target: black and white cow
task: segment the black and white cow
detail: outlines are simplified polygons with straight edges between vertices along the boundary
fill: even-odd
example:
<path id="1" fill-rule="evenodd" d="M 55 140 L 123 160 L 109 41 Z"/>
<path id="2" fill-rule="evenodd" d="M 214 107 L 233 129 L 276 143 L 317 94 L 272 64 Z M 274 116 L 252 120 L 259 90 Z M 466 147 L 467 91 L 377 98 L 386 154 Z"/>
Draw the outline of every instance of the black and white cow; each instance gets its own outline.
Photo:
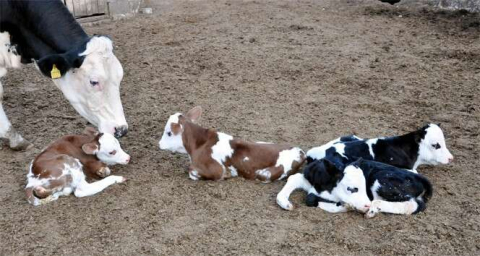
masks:
<path id="1" fill-rule="evenodd" d="M 338 138 L 324 145 L 310 149 L 307 153 L 307 162 L 309 163 L 315 160 L 328 158 L 337 153 L 341 155 L 339 159 L 335 158 L 343 164 L 347 164 L 354 161 L 359 158 L 377 161 L 416 172 L 417 167 L 421 165 L 428 165 L 447 164 L 453 161 L 453 157 L 447 148 L 443 132 L 439 126 L 435 124 L 428 124 L 420 129 L 401 136 L 375 138 L 373 139 L 362 139 L 353 135 Z"/>
<path id="2" fill-rule="evenodd" d="M 120 97 L 120 83 L 123 77 L 123 68 L 113 52 L 112 40 L 104 36 L 97 36 L 89 37 L 60 0 L 44 0 L 40 1 L 32 0 L 1 0 L 0 5 L 0 78 L 6 75 L 8 68 L 19 68 L 24 64 L 35 62 L 42 74 L 53 79 L 54 84 L 60 89 L 76 111 L 94 125 L 98 127 L 100 132 L 113 134 L 118 137 L 125 135 L 128 128 Z M 3 88 L 0 82 L 0 138 L 9 139 L 10 147 L 14 149 L 23 149 L 31 145 L 13 128 L 2 107 Z"/>
<path id="3" fill-rule="evenodd" d="M 432 195 L 432 187 L 430 183 L 424 176 L 386 164 L 368 160 L 360 159 L 345 166 L 336 161 L 329 158 L 325 158 L 311 163 L 305 168 L 303 173 L 296 174 L 291 176 L 284 187 L 277 196 L 277 202 L 283 209 L 292 210 L 293 206 L 289 199 L 290 194 L 298 188 L 308 192 L 307 201 L 307 206 L 315 206 L 332 213 L 345 212 L 352 209 L 366 213 L 367 218 L 373 217 L 376 213 L 381 212 L 396 214 L 414 214 L 425 210 L 426 204 Z M 337 154 L 334 158 L 341 156 Z"/>

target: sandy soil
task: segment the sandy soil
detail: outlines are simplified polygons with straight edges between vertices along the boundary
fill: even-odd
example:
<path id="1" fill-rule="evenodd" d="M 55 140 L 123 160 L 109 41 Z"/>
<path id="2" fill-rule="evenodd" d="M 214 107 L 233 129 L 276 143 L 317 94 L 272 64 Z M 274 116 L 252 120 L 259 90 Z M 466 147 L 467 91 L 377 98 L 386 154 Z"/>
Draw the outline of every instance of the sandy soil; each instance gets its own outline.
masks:
<path id="1" fill-rule="evenodd" d="M 134 159 L 129 166 L 113 168 L 114 172 L 130 179 L 124 184 L 114 185 L 97 196 L 79 199 L 72 196 L 35 209 L 26 203 L 23 190 L 28 164 L 43 147 L 62 135 L 81 132 L 87 123 L 73 109 L 48 79 L 43 78 L 32 66 L 10 72 L 4 80 L 6 111 L 17 129 L 36 145 L 28 152 L 13 152 L 4 145 L 0 150 L 0 255 L 129 255 L 152 254 L 175 255 L 287 255 L 478 255 L 480 248 L 479 124 L 480 44 L 480 16 L 463 12 L 441 11 L 419 3 L 405 4 L 395 7 L 369 0 L 233 1 L 175 0 L 156 5 L 155 15 L 117 21 L 86 28 L 89 33 L 109 34 L 115 42 L 117 56 L 124 65 L 125 77 L 121 88 L 125 110 L 131 129 L 121 143 Z M 297 192 L 291 197 L 297 208 L 291 212 L 283 211 L 275 204 L 275 195 L 285 183 L 263 184 L 238 178 L 220 182 L 195 182 L 187 179 L 188 156 L 159 151 L 157 144 L 168 116 L 177 111 L 185 111 L 199 104 L 205 109 L 202 124 L 243 138 L 294 144 L 306 150 L 342 135 L 354 133 L 362 137 L 403 134 L 429 122 L 441 123 L 456 162 L 448 166 L 424 167 L 418 170 L 431 179 L 436 191 L 426 212 L 413 216 L 381 215 L 368 221 L 359 213 L 331 214 L 304 205 L 304 193 Z"/>

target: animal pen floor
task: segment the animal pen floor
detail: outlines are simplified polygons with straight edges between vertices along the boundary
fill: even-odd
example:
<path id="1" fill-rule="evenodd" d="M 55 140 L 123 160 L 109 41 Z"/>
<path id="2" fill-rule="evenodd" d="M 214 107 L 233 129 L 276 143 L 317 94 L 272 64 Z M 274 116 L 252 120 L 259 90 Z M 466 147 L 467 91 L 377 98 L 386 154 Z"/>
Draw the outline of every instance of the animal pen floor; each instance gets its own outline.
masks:
<path id="1" fill-rule="evenodd" d="M 27 204 L 23 190 L 29 162 L 48 144 L 62 135 L 81 132 L 87 123 L 73 109 L 49 79 L 43 78 L 31 65 L 21 70 L 11 70 L 4 80 L 6 111 L 15 127 L 36 145 L 27 152 L 15 152 L 4 146 L 0 148 L 0 255 L 128 255 L 151 254 L 176 255 L 240 255 L 314 255 L 477 255 L 480 248 L 480 209 L 479 154 L 480 16 L 472 14 L 437 10 L 416 2 L 395 7 L 370 0 L 232 1 L 206 1 L 169 0 L 157 5 L 153 16 L 142 16 L 86 28 L 89 34 L 109 34 L 114 41 L 116 54 L 124 66 L 125 74 L 121 89 L 125 111 L 130 127 L 129 135 L 121 140 L 122 146 L 134 158 L 129 166 L 113 167 L 114 173 L 128 178 L 127 183 L 113 185 L 98 195 L 87 198 L 65 197 L 42 207 L 33 207 Z M 158 144 L 168 115 L 181 111 L 185 112 L 197 104 L 204 108 L 201 124 L 242 138 L 295 144 L 306 150 L 342 135 L 354 133 L 362 137 L 403 134 L 430 122 L 441 123 L 455 161 L 448 166 L 422 167 L 418 171 L 431 179 L 435 192 L 426 212 L 413 216 L 380 215 L 367 221 L 360 213 L 331 214 L 304 205 L 304 194 L 297 192 L 291 196 L 296 208 L 288 213 L 276 205 L 275 196 L 285 183 L 262 184 L 237 178 L 219 182 L 190 181 L 186 172 L 188 156 L 159 151 Z"/>

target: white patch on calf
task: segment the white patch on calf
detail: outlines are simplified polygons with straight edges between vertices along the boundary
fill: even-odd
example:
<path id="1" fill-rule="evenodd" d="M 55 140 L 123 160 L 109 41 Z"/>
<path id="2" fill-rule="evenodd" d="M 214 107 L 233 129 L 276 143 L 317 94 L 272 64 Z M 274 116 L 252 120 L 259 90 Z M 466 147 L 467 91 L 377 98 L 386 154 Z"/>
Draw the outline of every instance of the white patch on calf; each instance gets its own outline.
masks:
<path id="1" fill-rule="evenodd" d="M 419 153 L 418 158 L 414 165 L 413 169 L 416 170 L 419 165 L 423 164 L 434 165 L 443 164 L 447 164 L 454 159 L 452 155 L 447 148 L 443 132 L 439 126 L 434 124 L 430 124 L 426 131 L 425 137 L 420 141 L 419 148 Z M 435 148 L 440 145 L 440 148 Z"/>
<path id="2" fill-rule="evenodd" d="M 249 161 L 249 157 L 245 157 L 243 160 L 244 162 Z"/>
<path id="3" fill-rule="evenodd" d="M 228 167 L 231 173 L 232 178 L 233 177 L 237 177 L 238 175 L 237 169 L 235 167 L 231 166 Z"/>
<path id="4" fill-rule="evenodd" d="M 264 181 L 262 182 L 269 182 L 271 178 L 271 172 L 267 169 L 260 169 L 262 170 L 257 170 L 255 173 L 258 175 L 256 176 L 260 176 L 264 178 Z"/>
<path id="5" fill-rule="evenodd" d="M 232 157 L 234 151 L 230 145 L 230 141 L 233 140 L 233 137 L 224 133 L 222 133 L 218 132 L 218 142 L 213 146 L 212 147 L 212 152 L 211 157 L 221 165 L 225 173 L 225 168 L 224 163 L 226 159 Z"/>
<path id="6" fill-rule="evenodd" d="M 179 123 L 179 117 L 182 113 L 177 113 L 175 114 L 170 116 L 164 129 L 164 132 L 160 141 L 159 140 L 159 145 L 160 149 L 164 150 L 168 150 L 173 152 L 177 152 L 187 154 L 187 152 L 185 146 L 184 146 L 182 137 L 183 133 L 183 128 Z M 178 134 L 174 134 L 171 129 L 172 124 L 179 124 L 181 128 L 180 130 L 181 130 Z"/>
<path id="7" fill-rule="evenodd" d="M 281 151 L 277 160 L 275 167 L 279 167 L 282 166 L 283 168 L 283 173 L 280 177 L 279 180 L 281 180 L 288 176 L 289 172 L 291 171 L 293 162 L 295 161 L 299 163 L 301 162 L 301 154 L 304 152 L 299 148 L 295 147 L 290 149 Z"/>
<path id="8" fill-rule="evenodd" d="M 372 193 L 374 201 L 375 200 L 382 200 L 384 199 L 380 196 L 379 196 L 377 192 L 378 190 L 381 186 L 378 180 L 375 180 L 375 181 L 371 187 L 370 189 Z"/>
<path id="9" fill-rule="evenodd" d="M 193 170 L 189 172 L 189 178 L 196 181 L 199 180 L 200 176 L 199 176 L 197 171 L 195 170 Z"/>
<path id="10" fill-rule="evenodd" d="M 373 151 L 373 145 L 377 144 L 378 138 L 374 138 L 376 139 L 370 139 L 366 141 L 366 142 L 368 146 L 370 155 L 371 155 L 372 159 L 375 159 L 375 155 Z"/>
<path id="11" fill-rule="evenodd" d="M 345 154 L 345 144 L 341 143 L 338 143 L 333 146 L 338 154 L 340 154 L 342 157 L 347 158 Z"/>

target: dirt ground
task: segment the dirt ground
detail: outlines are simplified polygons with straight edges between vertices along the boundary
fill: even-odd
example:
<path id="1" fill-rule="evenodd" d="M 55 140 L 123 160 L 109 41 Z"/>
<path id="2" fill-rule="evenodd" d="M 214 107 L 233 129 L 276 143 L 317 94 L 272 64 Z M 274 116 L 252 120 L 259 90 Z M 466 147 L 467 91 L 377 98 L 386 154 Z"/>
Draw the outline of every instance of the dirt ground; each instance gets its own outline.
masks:
<path id="1" fill-rule="evenodd" d="M 41 207 L 27 205 L 23 191 L 28 164 L 43 147 L 62 135 L 81 132 L 86 124 L 48 79 L 43 78 L 32 66 L 10 72 L 3 81 L 5 90 L 5 108 L 14 126 L 36 145 L 27 152 L 14 152 L 4 145 L 0 147 L 0 255 L 246 255 L 480 255 L 479 117 L 480 63 L 480 15 L 439 10 L 413 0 L 396 7 L 370 0 L 233 1 L 183 0 L 167 0 L 155 5 L 154 15 L 137 17 L 86 28 L 89 34 L 108 34 L 113 38 L 117 55 L 126 71 L 121 90 L 130 132 L 120 143 L 134 159 L 128 166 L 113 168 L 114 172 L 129 179 L 125 184 L 114 185 L 96 196 L 80 199 L 70 196 Z M 331 214 L 304 205 L 304 193 L 297 192 L 291 197 L 296 208 L 288 213 L 276 205 L 275 197 L 285 183 L 263 184 L 238 178 L 220 182 L 190 181 L 186 172 L 188 156 L 159 151 L 158 142 L 168 116 L 178 111 L 185 112 L 197 104 L 205 108 L 201 124 L 242 138 L 294 144 L 306 150 L 342 135 L 354 133 L 365 138 L 407 133 L 429 122 L 441 123 L 455 161 L 448 166 L 422 167 L 418 170 L 429 178 L 435 187 L 434 195 L 425 212 L 414 216 L 381 215 L 367 221 L 360 213 Z"/>

